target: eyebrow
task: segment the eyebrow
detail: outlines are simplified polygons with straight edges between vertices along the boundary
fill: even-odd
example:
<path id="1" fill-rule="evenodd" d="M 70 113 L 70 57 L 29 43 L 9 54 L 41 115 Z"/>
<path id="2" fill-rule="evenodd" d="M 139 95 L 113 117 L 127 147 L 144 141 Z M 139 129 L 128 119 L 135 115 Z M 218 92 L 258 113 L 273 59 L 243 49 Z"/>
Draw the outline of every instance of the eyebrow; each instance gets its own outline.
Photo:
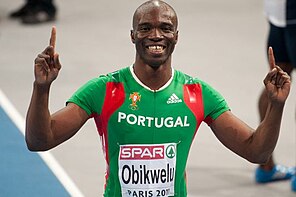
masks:
<path id="1" fill-rule="evenodd" d="M 166 25 L 170 26 L 174 26 L 174 24 L 169 22 L 162 22 L 161 21 L 160 26 Z M 152 24 L 148 22 L 142 22 L 144 23 L 139 23 L 138 26 L 147 26 L 145 25 L 150 26 L 152 25 Z"/>

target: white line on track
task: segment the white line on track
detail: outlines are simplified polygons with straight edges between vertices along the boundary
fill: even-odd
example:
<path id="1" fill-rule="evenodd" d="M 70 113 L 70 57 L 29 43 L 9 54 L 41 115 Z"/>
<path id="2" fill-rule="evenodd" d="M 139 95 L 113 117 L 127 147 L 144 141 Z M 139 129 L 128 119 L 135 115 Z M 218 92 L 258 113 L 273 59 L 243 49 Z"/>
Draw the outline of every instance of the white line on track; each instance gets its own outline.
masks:
<path id="1" fill-rule="evenodd" d="M 72 197 L 85 197 L 68 175 L 65 171 L 56 160 L 50 152 L 37 152 L 47 165 L 52 171 Z M 24 119 L 15 108 L 8 99 L 2 91 L 0 88 L 0 105 L 2 108 L 14 123 L 21 132 L 24 136 L 25 134 L 25 121 Z"/>

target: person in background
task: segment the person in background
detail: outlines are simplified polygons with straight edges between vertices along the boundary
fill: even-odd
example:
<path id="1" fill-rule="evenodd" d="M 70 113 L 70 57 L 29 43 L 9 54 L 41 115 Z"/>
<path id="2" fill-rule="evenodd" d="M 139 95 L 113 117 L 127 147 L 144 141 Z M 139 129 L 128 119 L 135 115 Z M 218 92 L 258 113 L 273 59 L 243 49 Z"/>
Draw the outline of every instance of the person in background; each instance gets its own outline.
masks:
<path id="1" fill-rule="evenodd" d="M 56 20 L 57 10 L 57 9 L 55 5 L 52 0 L 26 0 L 25 4 L 17 10 L 14 11 L 10 13 L 9 17 L 15 19 L 20 19 L 23 24 L 38 24 L 46 22 L 48 22 Z"/>
<path id="2" fill-rule="evenodd" d="M 269 46 L 273 48 L 275 56 L 276 64 L 282 69 L 290 75 L 296 67 L 296 0 L 265 0 L 264 5 L 265 12 L 269 25 L 269 32 L 267 42 L 267 51 Z M 266 183 L 270 182 L 290 179 L 295 173 L 295 167 L 288 167 L 281 165 L 275 163 L 273 156 L 271 156 L 269 160 L 264 164 L 259 165 L 255 172 L 255 179 L 257 183 Z M 264 89 L 261 94 L 259 99 L 258 104 L 260 118 L 261 122 L 265 116 L 268 103 L 267 93 Z M 292 190 L 296 190 L 296 186 L 295 188 Z"/>

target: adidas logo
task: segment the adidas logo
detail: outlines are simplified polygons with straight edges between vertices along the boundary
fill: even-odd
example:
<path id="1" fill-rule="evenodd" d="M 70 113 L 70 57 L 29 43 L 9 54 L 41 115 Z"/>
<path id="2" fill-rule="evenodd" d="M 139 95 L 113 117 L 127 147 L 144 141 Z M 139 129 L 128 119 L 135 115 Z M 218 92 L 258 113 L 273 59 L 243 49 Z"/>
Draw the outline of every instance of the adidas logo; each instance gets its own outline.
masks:
<path id="1" fill-rule="evenodd" d="M 182 99 L 178 98 L 176 94 L 174 92 L 169 98 L 167 101 L 167 104 L 171 104 L 178 103 L 182 102 Z"/>

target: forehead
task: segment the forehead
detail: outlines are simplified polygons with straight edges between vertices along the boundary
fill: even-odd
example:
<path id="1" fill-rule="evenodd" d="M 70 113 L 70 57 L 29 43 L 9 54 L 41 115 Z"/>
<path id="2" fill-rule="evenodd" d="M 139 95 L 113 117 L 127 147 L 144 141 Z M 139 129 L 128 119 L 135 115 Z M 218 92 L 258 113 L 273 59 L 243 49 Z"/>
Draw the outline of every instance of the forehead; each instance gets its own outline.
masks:
<path id="1" fill-rule="evenodd" d="M 135 14 L 135 18 L 134 25 L 137 25 L 145 23 L 169 23 L 173 25 L 177 25 L 176 16 L 175 12 L 169 7 L 167 5 L 163 4 L 159 5 L 151 4 L 141 7 Z"/>

